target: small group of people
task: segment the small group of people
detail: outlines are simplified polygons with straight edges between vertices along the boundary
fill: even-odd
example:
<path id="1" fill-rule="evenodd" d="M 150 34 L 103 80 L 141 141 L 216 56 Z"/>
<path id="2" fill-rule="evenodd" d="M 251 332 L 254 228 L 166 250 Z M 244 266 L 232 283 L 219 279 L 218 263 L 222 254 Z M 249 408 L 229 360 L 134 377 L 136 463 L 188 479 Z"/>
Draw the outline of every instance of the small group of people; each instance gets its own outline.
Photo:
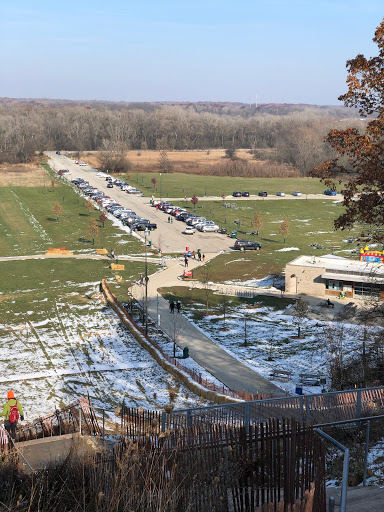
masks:
<path id="1" fill-rule="evenodd" d="M 22 422 L 24 419 L 24 415 L 23 410 L 20 403 L 15 399 L 14 392 L 10 390 L 7 395 L 7 401 L 4 406 L 2 412 L 0 412 L 0 416 L 4 416 L 4 426 L 6 430 L 12 439 L 16 439 L 16 429 L 19 418 Z"/>
<path id="2" fill-rule="evenodd" d="M 184 254 L 184 263 L 185 267 L 188 267 L 188 261 L 190 257 L 193 257 L 193 259 L 196 259 L 196 255 L 200 263 L 202 260 L 204 263 L 205 259 L 205 254 L 202 254 L 200 250 L 196 251 L 189 252 Z"/>
<path id="3" fill-rule="evenodd" d="M 170 313 L 174 314 L 175 306 L 177 311 L 179 314 L 181 309 L 181 305 L 180 301 L 177 301 L 175 305 L 175 303 L 172 299 L 169 305 L 170 311 Z"/>

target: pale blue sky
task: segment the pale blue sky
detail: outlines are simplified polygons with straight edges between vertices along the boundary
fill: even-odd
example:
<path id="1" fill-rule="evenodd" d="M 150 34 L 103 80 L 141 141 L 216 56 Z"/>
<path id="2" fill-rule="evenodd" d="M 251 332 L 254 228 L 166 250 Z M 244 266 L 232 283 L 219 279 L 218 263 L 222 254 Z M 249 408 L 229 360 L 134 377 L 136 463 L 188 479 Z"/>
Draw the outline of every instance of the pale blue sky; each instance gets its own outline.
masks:
<path id="1" fill-rule="evenodd" d="M 228 101 L 259 102 L 337 104 L 337 97 L 346 91 L 346 60 L 361 52 L 370 57 L 378 52 L 372 41 L 375 29 L 383 17 L 383 1 L 359 0 L 192 0 L 143 0 L 135 2 L 128 0 L 70 0 L 55 2 L 45 0 L 9 2 L 0 0 L 0 96 L 17 97 L 37 97 L 126 101 Z"/>

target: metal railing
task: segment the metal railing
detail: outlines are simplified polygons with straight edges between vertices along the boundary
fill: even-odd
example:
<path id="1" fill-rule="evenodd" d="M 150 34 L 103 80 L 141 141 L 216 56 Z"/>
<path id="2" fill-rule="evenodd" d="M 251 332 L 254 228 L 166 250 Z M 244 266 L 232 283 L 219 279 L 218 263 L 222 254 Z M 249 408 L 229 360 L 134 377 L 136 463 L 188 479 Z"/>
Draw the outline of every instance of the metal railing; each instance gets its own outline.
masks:
<path id="1" fill-rule="evenodd" d="M 174 410 L 170 414 L 162 412 L 162 430 L 188 427 L 197 424 L 220 423 L 235 426 L 257 424 L 273 417 L 278 419 L 287 418 L 294 418 L 301 423 L 306 422 L 314 425 L 339 421 L 356 419 L 378 415 L 384 411 L 384 387 L 376 387 L 311 395 L 258 400 L 245 402 L 187 409 Z"/>
<path id="2" fill-rule="evenodd" d="M 56 409 L 53 413 L 36 419 L 24 426 L 16 430 L 16 442 L 28 441 L 34 439 L 64 435 L 78 432 L 82 434 L 93 435 L 100 435 L 101 431 L 94 411 L 87 398 L 82 398 L 69 405 L 60 409 Z"/>

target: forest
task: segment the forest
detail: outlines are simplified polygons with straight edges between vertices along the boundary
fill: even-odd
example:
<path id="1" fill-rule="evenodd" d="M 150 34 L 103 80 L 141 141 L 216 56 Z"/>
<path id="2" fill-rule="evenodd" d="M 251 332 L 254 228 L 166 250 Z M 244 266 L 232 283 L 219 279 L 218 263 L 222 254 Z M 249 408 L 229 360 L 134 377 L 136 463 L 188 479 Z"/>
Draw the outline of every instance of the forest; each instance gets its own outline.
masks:
<path id="1" fill-rule="evenodd" d="M 330 146 L 323 141 L 331 128 L 343 129 L 353 127 L 360 132 L 365 130 L 366 121 L 358 117 L 356 110 L 343 107 L 322 107 L 307 105 L 259 105 L 200 103 L 188 104 L 81 102 L 71 102 L 48 100 L 19 100 L 2 98 L 0 102 L 0 163 L 26 162 L 35 154 L 47 150 L 96 151 L 158 150 L 169 151 L 202 150 L 213 148 L 249 149 L 258 160 L 266 160 L 291 166 L 304 176 L 320 163 L 332 157 Z"/>

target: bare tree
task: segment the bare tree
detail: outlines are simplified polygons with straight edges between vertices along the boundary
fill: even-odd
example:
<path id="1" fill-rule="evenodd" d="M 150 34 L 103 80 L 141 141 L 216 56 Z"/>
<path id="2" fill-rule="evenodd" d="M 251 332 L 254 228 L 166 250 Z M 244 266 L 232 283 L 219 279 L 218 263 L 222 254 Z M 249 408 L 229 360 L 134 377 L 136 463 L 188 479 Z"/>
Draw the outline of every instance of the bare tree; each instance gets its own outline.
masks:
<path id="1" fill-rule="evenodd" d="M 171 173 L 173 169 L 173 167 L 169 159 L 166 151 L 164 150 L 163 149 L 160 153 L 159 162 L 159 167 L 163 172 L 167 173 Z"/>
<path id="2" fill-rule="evenodd" d="M 300 339 L 301 331 L 301 327 L 304 321 L 306 320 L 308 312 L 308 303 L 304 302 L 300 297 L 295 303 L 292 310 L 293 320 L 296 325 L 297 325 L 298 329 L 298 336 Z"/>
<path id="3" fill-rule="evenodd" d="M 173 357 L 176 358 L 176 345 L 178 345 L 180 340 L 180 336 L 182 332 L 182 318 L 183 318 L 181 314 L 180 315 L 174 314 L 176 315 L 170 315 L 172 316 L 171 337 L 173 344 Z"/>
<path id="4" fill-rule="evenodd" d="M 205 264 L 201 269 L 202 274 L 201 281 L 204 287 L 203 289 L 204 291 L 206 306 L 206 313 L 208 316 L 209 302 L 209 298 L 211 291 L 210 287 L 210 283 L 212 271 L 210 264 Z"/>
<path id="5" fill-rule="evenodd" d="M 223 295 L 220 301 L 219 306 L 221 312 L 223 316 L 223 325 L 222 330 L 226 330 L 226 318 L 230 303 L 231 303 L 231 301 L 227 295 Z"/>

